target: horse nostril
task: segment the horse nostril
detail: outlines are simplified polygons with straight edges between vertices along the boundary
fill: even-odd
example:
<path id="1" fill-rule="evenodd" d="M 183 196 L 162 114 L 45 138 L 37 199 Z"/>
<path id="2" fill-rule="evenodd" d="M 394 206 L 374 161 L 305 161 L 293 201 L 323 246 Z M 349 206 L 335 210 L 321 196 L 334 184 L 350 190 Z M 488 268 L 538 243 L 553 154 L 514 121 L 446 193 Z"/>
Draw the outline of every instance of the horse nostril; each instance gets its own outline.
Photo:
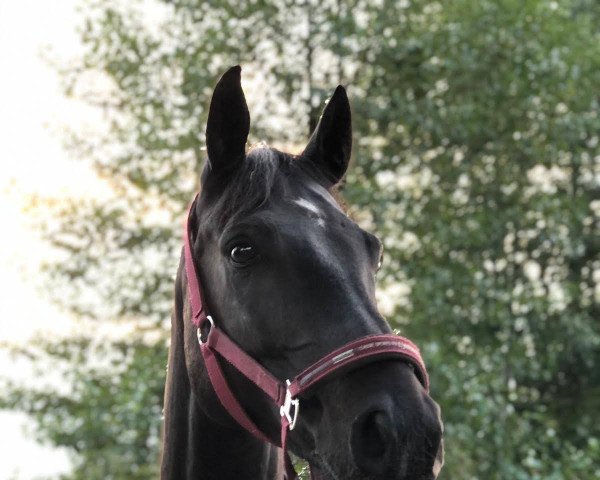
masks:
<path id="1" fill-rule="evenodd" d="M 364 473 L 370 474 L 381 475 L 388 469 L 390 461 L 397 442 L 390 417 L 384 411 L 372 411 L 366 412 L 359 416 L 352 426 L 351 439 L 351 449 L 356 466 Z"/>

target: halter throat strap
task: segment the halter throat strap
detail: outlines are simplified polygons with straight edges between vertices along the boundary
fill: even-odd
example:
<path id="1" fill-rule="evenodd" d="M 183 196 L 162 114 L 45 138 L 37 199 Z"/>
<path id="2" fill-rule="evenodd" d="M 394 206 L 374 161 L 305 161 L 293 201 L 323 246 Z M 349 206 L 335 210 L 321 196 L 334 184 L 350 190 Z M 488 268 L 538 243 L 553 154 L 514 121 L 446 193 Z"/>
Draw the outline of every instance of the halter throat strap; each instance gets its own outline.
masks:
<path id="1" fill-rule="evenodd" d="M 407 339 L 393 334 L 369 335 L 358 338 L 334 350 L 311 365 L 294 377 L 283 382 L 275 377 L 234 342 L 215 322 L 207 312 L 203 298 L 203 292 L 196 269 L 192 252 L 191 227 L 191 219 L 198 195 L 190 208 L 184 231 L 184 256 L 190 306 L 192 311 L 192 320 L 197 330 L 201 353 L 213 388 L 222 405 L 238 424 L 258 439 L 282 447 L 284 460 L 285 480 L 292 480 L 298 478 L 287 451 L 287 440 L 289 432 L 294 428 L 300 412 L 300 396 L 323 380 L 356 368 L 366 363 L 388 359 L 397 359 L 408 363 L 414 367 L 416 375 L 425 389 L 429 391 L 429 381 L 427 371 L 417 346 Z M 267 395 L 279 409 L 281 417 L 281 432 L 279 441 L 269 438 L 250 418 L 232 391 L 221 369 L 220 359 L 225 360 Z"/>

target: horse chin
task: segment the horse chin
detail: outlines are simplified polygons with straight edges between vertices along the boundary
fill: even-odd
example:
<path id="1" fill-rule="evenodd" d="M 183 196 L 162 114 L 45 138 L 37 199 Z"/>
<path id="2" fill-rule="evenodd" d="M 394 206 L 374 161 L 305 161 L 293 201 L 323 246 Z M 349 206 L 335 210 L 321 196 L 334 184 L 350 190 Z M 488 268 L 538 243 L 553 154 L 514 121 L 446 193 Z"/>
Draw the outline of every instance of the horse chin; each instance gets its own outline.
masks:
<path id="1" fill-rule="evenodd" d="M 313 480 L 391 480 L 397 477 L 382 476 L 372 476 L 366 475 L 356 470 L 340 475 L 336 474 L 332 469 L 326 468 L 320 469 L 312 466 L 311 471 Z M 439 469 L 436 473 L 425 475 L 398 477 L 397 480 L 436 480 L 439 473 Z"/>
<path id="2" fill-rule="evenodd" d="M 336 473 L 333 468 L 326 466 L 322 466 L 320 469 L 313 466 L 311 469 L 313 480 L 385 480 L 391 480 L 391 478 L 386 476 L 387 477 L 365 475 L 356 469 L 347 469 L 342 473 Z M 436 477 L 432 476 L 430 477 L 419 477 L 419 480 L 435 480 Z"/>
<path id="3" fill-rule="evenodd" d="M 402 472 L 392 473 L 388 473 L 380 475 L 366 475 L 353 465 L 352 462 L 341 462 L 339 461 L 330 463 L 321 457 L 316 457 L 310 462 L 311 468 L 312 480 L 436 480 L 440 472 L 444 462 L 443 445 L 438 452 L 432 469 L 430 473 L 414 472 L 409 466 Z"/>
<path id="4" fill-rule="evenodd" d="M 313 480 L 330 480 L 355 479 L 355 477 L 346 475 L 342 476 L 335 474 L 331 467 L 324 463 L 320 461 L 320 467 L 316 467 L 313 465 L 311 465 L 311 472 Z"/>

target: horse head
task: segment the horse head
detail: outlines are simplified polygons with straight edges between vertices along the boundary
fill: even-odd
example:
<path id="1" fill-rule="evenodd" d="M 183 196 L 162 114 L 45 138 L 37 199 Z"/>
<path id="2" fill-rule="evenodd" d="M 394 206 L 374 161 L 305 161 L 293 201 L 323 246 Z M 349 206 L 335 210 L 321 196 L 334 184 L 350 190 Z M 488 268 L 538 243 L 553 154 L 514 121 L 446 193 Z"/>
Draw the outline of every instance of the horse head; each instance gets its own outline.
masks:
<path id="1" fill-rule="evenodd" d="M 390 326 L 377 310 L 375 295 L 375 276 L 382 257 L 382 243 L 351 220 L 336 199 L 336 187 L 346 172 L 350 158 L 352 141 L 350 105 L 343 86 L 338 87 L 326 106 L 319 123 L 302 154 L 292 155 L 264 146 L 245 151 L 251 121 L 240 81 L 240 67 L 234 67 L 224 74 L 213 92 L 206 132 L 208 160 L 201 175 L 202 188 L 189 217 L 193 236 L 192 251 L 204 293 L 205 305 L 221 329 L 247 353 L 278 379 L 290 378 L 330 352 L 360 336 L 392 333 Z M 321 382 L 300 397 L 301 409 L 296 427 L 289 435 L 289 449 L 309 462 L 320 479 L 375 479 L 435 479 L 443 460 L 442 427 L 439 408 L 427 392 L 410 363 L 389 359 L 364 364 Z M 266 435 L 275 440 L 279 437 L 280 417 L 276 407 L 257 387 L 224 361 L 220 362 L 231 388 L 248 414 Z M 192 390 L 208 416 L 225 426 L 234 423 L 215 398 L 196 344 L 194 327 L 185 322 L 186 358 Z"/>

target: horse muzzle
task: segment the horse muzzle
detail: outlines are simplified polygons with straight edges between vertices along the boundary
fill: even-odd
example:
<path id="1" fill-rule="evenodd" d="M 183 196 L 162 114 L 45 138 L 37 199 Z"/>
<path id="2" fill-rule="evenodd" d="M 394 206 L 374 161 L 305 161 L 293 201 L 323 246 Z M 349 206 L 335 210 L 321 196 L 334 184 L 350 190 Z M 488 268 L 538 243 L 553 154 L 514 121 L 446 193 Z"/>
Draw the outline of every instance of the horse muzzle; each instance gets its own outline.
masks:
<path id="1" fill-rule="evenodd" d="M 318 416 L 311 415 L 309 403 L 304 413 L 306 418 L 316 418 L 315 422 L 300 426 L 302 431 L 309 430 L 314 440 L 314 449 L 317 459 L 314 478 L 320 480 L 428 480 L 437 478 L 442 466 L 444 452 L 442 438 L 443 427 L 438 406 L 422 387 L 409 366 L 400 362 L 386 362 L 368 365 L 324 385 L 315 393 L 321 412 Z"/>

